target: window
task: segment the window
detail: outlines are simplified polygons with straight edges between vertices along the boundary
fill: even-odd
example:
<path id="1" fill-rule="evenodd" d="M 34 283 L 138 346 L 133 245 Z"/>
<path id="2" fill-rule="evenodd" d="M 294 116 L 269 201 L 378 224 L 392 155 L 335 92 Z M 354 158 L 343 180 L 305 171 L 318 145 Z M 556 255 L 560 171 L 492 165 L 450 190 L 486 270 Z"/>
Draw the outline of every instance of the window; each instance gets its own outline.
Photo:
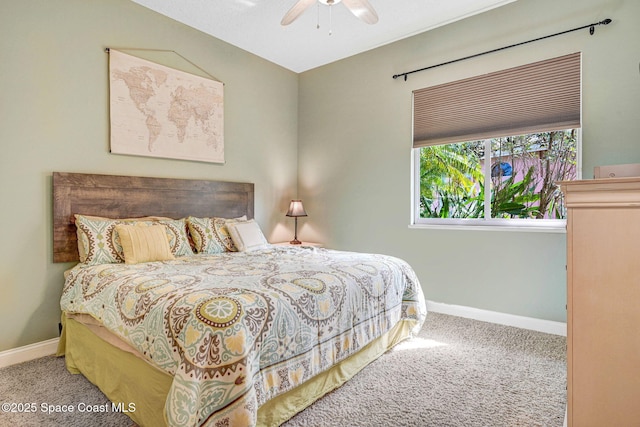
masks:
<path id="1" fill-rule="evenodd" d="M 565 211 L 560 192 L 555 183 L 559 181 L 572 180 L 577 177 L 577 162 L 578 130 L 564 130 L 424 147 L 417 149 L 419 176 L 418 212 L 417 219 L 441 218 L 466 219 L 494 218 L 503 219 L 565 219 Z"/>
<path id="2" fill-rule="evenodd" d="M 527 227 L 564 227 L 565 213 L 562 196 L 556 185 L 558 181 L 573 180 L 579 177 L 580 119 L 580 53 L 566 56 L 455 82 L 414 91 L 414 175 L 413 224 L 489 225 Z"/>

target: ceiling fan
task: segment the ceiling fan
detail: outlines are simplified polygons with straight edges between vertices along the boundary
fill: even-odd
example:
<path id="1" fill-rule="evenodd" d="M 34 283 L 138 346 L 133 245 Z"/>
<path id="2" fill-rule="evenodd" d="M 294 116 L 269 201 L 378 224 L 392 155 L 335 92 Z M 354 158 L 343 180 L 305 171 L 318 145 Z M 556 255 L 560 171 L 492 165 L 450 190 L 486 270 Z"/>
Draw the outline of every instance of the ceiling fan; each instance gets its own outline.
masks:
<path id="1" fill-rule="evenodd" d="M 326 5 L 331 7 L 339 3 L 341 3 L 359 19 L 368 24 L 374 24 L 378 22 L 378 15 L 368 0 L 298 0 L 290 10 L 285 15 L 281 21 L 281 25 L 285 26 L 290 24 L 297 19 L 300 15 L 314 4 L 318 3 Z"/>

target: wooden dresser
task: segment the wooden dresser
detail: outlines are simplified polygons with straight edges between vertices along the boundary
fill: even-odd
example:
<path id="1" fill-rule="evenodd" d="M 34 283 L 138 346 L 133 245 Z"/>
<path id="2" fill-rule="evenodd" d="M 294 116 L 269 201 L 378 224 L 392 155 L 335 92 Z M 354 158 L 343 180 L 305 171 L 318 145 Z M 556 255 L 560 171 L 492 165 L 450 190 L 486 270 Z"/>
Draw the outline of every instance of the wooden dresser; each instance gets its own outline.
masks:
<path id="1" fill-rule="evenodd" d="M 640 426 L 640 177 L 587 180 L 560 183 L 568 208 L 567 231 L 567 387 L 567 419 L 569 427 L 608 426 Z"/>

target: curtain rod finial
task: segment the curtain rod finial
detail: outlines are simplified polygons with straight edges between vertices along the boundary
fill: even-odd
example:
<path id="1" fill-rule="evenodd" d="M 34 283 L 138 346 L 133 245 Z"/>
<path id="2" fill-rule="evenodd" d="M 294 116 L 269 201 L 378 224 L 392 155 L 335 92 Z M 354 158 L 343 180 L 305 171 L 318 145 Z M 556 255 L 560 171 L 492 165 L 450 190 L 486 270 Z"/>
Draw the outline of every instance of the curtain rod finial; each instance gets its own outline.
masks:
<path id="1" fill-rule="evenodd" d="M 407 78 L 409 73 L 405 73 L 401 74 L 397 74 L 392 76 L 393 79 L 397 79 L 397 78 L 402 76 L 404 79 L 404 81 L 407 81 Z"/>
<path id="2" fill-rule="evenodd" d="M 611 23 L 613 21 L 609 18 L 607 18 L 595 24 L 593 24 L 589 27 L 589 31 L 590 35 L 593 35 L 595 31 L 595 25 L 607 25 Z"/>

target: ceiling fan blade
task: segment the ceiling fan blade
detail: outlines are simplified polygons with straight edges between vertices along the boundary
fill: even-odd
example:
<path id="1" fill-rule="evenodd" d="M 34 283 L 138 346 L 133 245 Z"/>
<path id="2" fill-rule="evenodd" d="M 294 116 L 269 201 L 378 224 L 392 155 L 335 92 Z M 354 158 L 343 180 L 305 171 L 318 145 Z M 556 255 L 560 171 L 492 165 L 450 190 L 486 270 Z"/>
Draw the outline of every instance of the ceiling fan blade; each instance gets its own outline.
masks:
<path id="1" fill-rule="evenodd" d="M 316 3 L 316 0 L 298 0 L 296 4 L 285 14 L 281 21 L 281 25 L 285 26 L 288 25 L 298 18 L 301 14 L 311 6 Z"/>
<path id="2" fill-rule="evenodd" d="M 360 19 L 364 22 L 368 24 L 374 24 L 378 22 L 378 16 L 375 10 L 369 2 L 368 0 L 342 0 L 342 2 L 356 17 Z"/>

